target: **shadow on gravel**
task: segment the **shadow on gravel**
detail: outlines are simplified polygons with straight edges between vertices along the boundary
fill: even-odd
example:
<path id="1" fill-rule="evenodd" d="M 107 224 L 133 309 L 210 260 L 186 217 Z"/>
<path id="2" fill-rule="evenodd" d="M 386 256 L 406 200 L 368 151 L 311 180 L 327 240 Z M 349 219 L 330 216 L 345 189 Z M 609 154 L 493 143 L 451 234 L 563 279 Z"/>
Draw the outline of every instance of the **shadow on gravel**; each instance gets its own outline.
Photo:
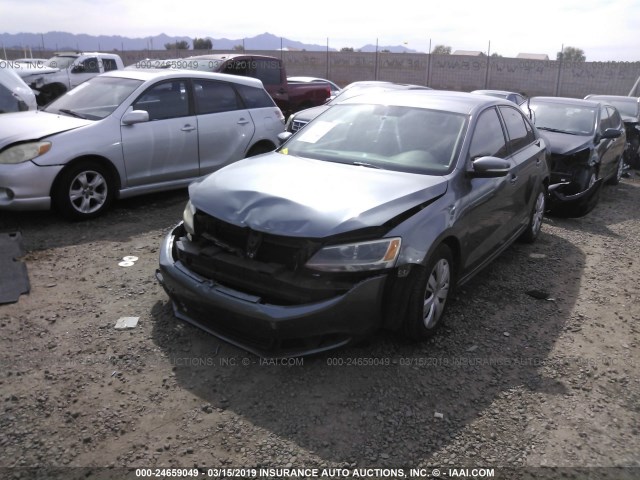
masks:
<path id="1" fill-rule="evenodd" d="M 183 208 L 188 198 L 187 189 L 140 196 L 115 202 L 105 215 L 92 220 L 80 222 L 71 222 L 61 217 L 52 211 L 40 212 L 1 212 L 0 221 L 0 232 L 22 232 L 25 248 L 30 251 L 71 246 L 105 240 L 120 242 L 132 240 L 148 231 L 170 227 L 181 221 Z"/>
<path id="2" fill-rule="evenodd" d="M 518 390 L 527 389 L 551 395 L 565 393 L 569 387 L 555 379 L 554 368 L 562 369 L 548 356 L 558 337 L 570 322 L 570 312 L 576 301 L 585 260 L 581 251 L 563 239 L 544 231 L 534 246 L 516 244 L 459 291 L 449 306 L 446 324 L 437 337 L 426 343 L 410 343 L 388 332 L 380 332 L 365 344 L 295 361 L 288 365 L 269 363 L 228 345 L 174 318 L 169 304 L 157 304 L 153 310 L 153 340 L 172 362 L 178 384 L 214 407 L 232 411 L 248 423 L 273 433 L 282 445 L 291 442 L 329 462 L 357 462 L 358 466 L 408 467 L 428 458 L 434 451 L 450 443 L 463 427 L 481 417 L 501 417 L 503 413 L 492 406 L 494 399 L 506 395 L 518 402 Z M 527 426 L 526 415 L 514 416 L 511 408 L 507 422 Z M 547 293 L 548 299 L 538 300 L 527 294 L 531 289 Z M 268 457 L 268 451 L 263 454 L 255 456 L 256 464 Z"/>
<path id="3" fill-rule="evenodd" d="M 640 220 L 640 208 L 625 209 L 623 214 L 620 210 L 620 203 L 635 204 L 637 200 L 637 190 L 640 185 L 624 181 L 617 186 L 605 186 L 602 190 L 598 204 L 590 213 L 583 217 L 577 218 L 564 218 L 551 216 L 546 220 L 568 230 L 614 238 L 618 239 L 619 235 L 613 232 L 610 227 L 622 222 L 631 222 Z"/>

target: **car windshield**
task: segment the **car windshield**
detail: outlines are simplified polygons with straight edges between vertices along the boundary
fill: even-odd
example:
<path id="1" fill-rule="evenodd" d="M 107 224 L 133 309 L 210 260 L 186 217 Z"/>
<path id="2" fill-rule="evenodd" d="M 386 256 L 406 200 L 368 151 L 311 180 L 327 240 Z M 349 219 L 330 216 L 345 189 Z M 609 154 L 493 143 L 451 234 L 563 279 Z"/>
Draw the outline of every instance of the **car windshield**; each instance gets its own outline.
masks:
<path id="1" fill-rule="evenodd" d="M 68 92 L 45 108 L 47 112 L 67 115 L 94 120 L 99 120 L 108 116 L 134 91 L 141 85 L 142 80 L 114 77 L 94 77 Z"/>
<path id="2" fill-rule="evenodd" d="M 609 100 L 609 103 L 613 105 L 623 116 L 635 117 L 639 117 L 639 104 L 636 99 L 632 99 L 628 101 L 622 100 Z"/>
<path id="3" fill-rule="evenodd" d="M 530 108 L 534 113 L 534 118 L 535 124 L 538 129 L 554 131 L 578 135 L 593 135 L 596 121 L 596 112 L 595 108 L 585 106 L 549 103 L 538 103 L 530 102 Z"/>
<path id="4" fill-rule="evenodd" d="M 464 115 L 442 111 L 402 106 L 351 104 L 340 104 L 330 109 L 308 125 L 279 149 L 280 153 L 314 159 L 391 170 L 442 176 L 451 170 L 466 130 L 467 119 Z"/>
<path id="5" fill-rule="evenodd" d="M 47 61 L 46 64 L 47 67 L 62 69 L 69 67 L 78 57 L 72 56 L 54 56 Z"/>

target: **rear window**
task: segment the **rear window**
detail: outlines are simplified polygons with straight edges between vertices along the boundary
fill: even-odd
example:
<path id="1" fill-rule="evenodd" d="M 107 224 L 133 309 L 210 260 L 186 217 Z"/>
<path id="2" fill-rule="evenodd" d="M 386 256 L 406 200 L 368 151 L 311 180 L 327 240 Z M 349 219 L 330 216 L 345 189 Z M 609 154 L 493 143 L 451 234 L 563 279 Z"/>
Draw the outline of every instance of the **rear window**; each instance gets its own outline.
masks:
<path id="1" fill-rule="evenodd" d="M 247 108 L 257 108 L 274 107 L 275 105 L 273 100 L 264 89 L 237 84 L 236 86 Z"/>

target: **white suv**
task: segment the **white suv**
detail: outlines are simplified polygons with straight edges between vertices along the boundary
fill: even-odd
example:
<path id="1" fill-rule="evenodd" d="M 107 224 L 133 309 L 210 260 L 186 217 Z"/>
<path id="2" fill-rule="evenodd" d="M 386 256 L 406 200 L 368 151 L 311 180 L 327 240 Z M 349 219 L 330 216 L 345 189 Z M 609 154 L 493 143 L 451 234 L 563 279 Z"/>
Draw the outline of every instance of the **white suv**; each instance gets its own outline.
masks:
<path id="1" fill-rule="evenodd" d="M 15 210 L 49 209 L 52 205 L 65 216 L 74 219 L 92 218 L 102 213 L 113 199 L 184 187 L 197 178 L 242 158 L 273 150 L 278 144 L 277 135 L 284 131 L 284 117 L 258 79 L 203 72 L 171 70 L 131 70 L 110 72 L 93 78 L 65 94 L 42 111 L 10 113 L 0 117 L 0 209 Z"/>

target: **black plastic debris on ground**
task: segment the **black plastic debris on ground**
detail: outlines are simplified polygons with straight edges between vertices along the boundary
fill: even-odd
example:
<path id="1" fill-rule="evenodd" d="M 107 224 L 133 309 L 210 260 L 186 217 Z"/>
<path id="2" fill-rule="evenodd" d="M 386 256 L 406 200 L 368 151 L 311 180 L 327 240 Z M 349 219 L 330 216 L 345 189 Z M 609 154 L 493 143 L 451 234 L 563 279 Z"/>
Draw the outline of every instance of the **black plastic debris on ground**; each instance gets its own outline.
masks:
<path id="1" fill-rule="evenodd" d="M 10 233 L 0 233 L 0 304 L 11 303 L 17 302 L 22 294 L 28 293 L 30 289 L 26 265 L 19 260 L 24 254 L 22 243 L 22 236 L 20 232 L 14 232 Z"/>

